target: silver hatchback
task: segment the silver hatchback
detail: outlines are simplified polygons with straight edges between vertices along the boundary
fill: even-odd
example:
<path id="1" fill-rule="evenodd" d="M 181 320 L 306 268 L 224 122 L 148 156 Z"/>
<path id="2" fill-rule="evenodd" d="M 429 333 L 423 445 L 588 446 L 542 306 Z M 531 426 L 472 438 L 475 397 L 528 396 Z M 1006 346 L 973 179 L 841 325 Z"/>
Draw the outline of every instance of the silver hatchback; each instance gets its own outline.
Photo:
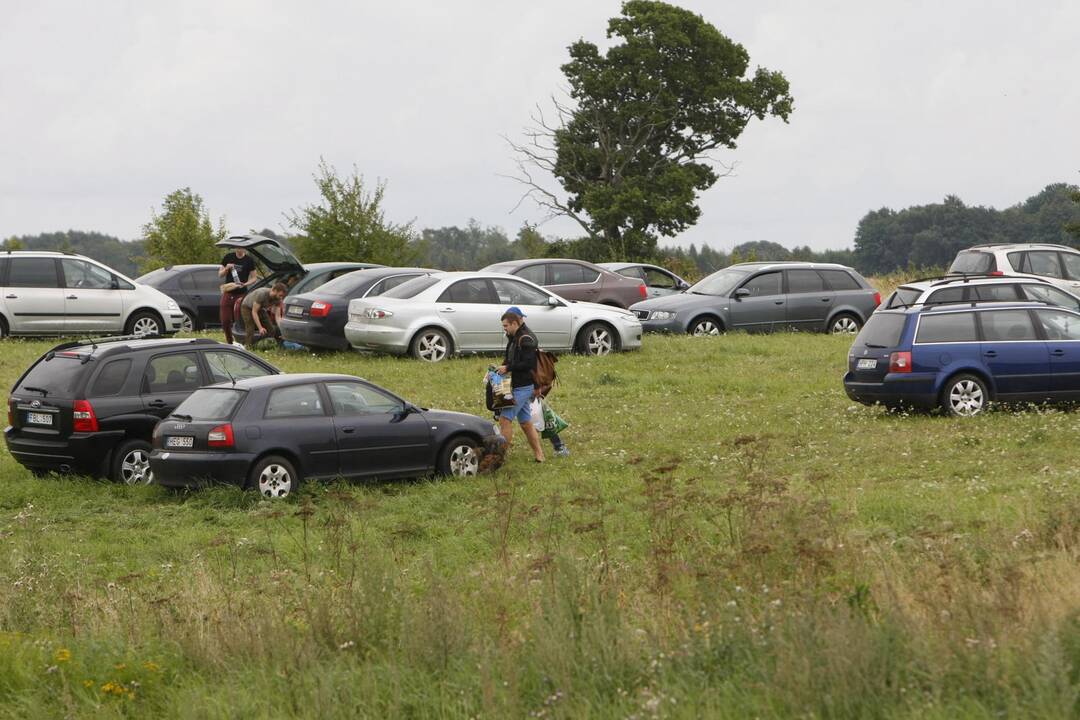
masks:
<path id="1" fill-rule="evenodd" d="M 543 349 L 555 352 L 575 350 L 592 355 L 603 355 L 622 350 L 636 349 L 641 346 L 642 326 L 633 313 L 617 308 L 590 303 L 568 301 L 523 279 L 498 273 L 476 272 L 449 272 L 415 278 L 377 297 L 352 300 L 349 305 L 349 319 L 344 331 L 349 343 L 356 349 L 411 355 L 425 361 L 438 362 L 453 354 L 502 352 L 506 341 L 499 321 L 507 307 L 518 306 L 526 313 L 526 322 L 537 336 Z"/>

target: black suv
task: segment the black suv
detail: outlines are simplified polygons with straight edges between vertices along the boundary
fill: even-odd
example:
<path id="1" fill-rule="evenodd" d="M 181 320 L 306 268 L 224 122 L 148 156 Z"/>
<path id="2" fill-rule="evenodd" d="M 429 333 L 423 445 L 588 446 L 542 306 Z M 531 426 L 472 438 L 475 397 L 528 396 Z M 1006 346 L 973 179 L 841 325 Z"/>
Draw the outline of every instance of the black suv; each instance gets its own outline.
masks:
<path id="1" fill-rule="evenodd" d="M 157 422 L 168 415 L 196 389 L 209 384 L 281 373 L 278 369 L 251 353 L 210 339 L 140 339 L 133 336 L 61 344 L 44 354 L 17 380 L 8 402 L 8 424 L 4 437 L 13 458 L 36 474 L 58 471 L 107 477 L 130 485 L 152 481 L 148 463 L 152 431 Z"/>

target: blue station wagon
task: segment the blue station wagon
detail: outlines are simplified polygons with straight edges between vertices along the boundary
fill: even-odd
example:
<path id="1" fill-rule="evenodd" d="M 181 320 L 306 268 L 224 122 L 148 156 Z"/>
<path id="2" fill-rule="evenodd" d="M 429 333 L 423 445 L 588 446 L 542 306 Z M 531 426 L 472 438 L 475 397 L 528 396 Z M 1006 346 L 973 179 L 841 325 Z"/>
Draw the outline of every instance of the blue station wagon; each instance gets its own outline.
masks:
<path id="1" fill-rule="evenodd" d="M 856 338 L 848 357 L 848 370 L 843 379 L 848 397 L 863 404 L 882 404 L 888 407 L 942 408 L 949 415 L 972 416 L 983 412 L 990 402 L 1028 401 L 1033 402 L 1080 400 L 1080 312 L 1039 303 L 974 303 L 970 305 L 923 306 L 875 312 Z"/>

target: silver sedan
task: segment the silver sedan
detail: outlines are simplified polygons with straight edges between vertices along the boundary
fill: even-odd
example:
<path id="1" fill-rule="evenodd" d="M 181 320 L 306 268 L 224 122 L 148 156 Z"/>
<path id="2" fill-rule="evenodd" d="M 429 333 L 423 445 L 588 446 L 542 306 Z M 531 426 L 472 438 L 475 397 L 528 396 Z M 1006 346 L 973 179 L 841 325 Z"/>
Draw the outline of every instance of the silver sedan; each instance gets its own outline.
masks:
<path id="1" fill-rule="evenodd" d="M 450 272 L 415 278 L 377 297 L 351 300 L 345 334 L 353 348 L 399 354 L 407 354 L 425 361 L 438 362 L 455 353 L 502 352 L 506 342 L 499 319 L 508 307 L 517 306 L 525 312 L 527 324 L 537 336 L 543 349 L 555 352 L 575 350 L 589 355 L 605 355 L 616 351 L 640 348 L 643 328 L 634 314 L 622 309 L 585 302 L 571 302 L 518 277 L 489 272 Z"/>

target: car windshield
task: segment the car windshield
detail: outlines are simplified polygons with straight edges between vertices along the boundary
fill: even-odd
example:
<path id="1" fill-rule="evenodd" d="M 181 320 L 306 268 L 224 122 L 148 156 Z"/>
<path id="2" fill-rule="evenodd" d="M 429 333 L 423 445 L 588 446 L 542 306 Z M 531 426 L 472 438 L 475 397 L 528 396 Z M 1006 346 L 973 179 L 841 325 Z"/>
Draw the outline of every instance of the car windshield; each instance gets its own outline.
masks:
<path id="1" fill-rule="evenodd" d="M 173 414 L 177 416 L 187 416 L 193 421 L 212 421 L 229 419 L 243 398 L 244 391 L 227 388 L 207 388 L 197 390 L 181 403 Z"/>
<path id="2" fill-rule="evenodd" d="M 738 269 L 728 268 L 711 274 L 689 288 L 688 292 L 696 294 L 709 295 L 728 295 L 736 284 L 746 276 L 749 271 Z"/>
<path id="3" fill-rule="evenodd" d="M 42 359 L 30 369 L 14 390 L 47 397 L 70 397 L 74 392 L 82 371 L 86 366 L 82 361 L 84 356 L 77 353 L 56 353 Z"/>
<path id="4" fill-rule="evenodd" d="M 887 313 L 879 312 L 872 315 L 856 338 L 855 344 L 870 347 L 889 348 L 898 345 L 905 323 L 907 315 L 899 313 Z"/>
<path id="5" fill-rule="evenodd" d="M 988 273 L 994 270 L 996 265 L 993 254 L 977 251 L 962 251 L 957 255 L 949 269 L 949 273 L 975 274 Z"/>
<path id="6" fill-rule="evenodd" d="M 439 278 L 435 276 L 427 275 L 412 279 L 382 294 L 382 298 L 388 298 L 407 299 L 412 298 L 439 282 Z"/>

